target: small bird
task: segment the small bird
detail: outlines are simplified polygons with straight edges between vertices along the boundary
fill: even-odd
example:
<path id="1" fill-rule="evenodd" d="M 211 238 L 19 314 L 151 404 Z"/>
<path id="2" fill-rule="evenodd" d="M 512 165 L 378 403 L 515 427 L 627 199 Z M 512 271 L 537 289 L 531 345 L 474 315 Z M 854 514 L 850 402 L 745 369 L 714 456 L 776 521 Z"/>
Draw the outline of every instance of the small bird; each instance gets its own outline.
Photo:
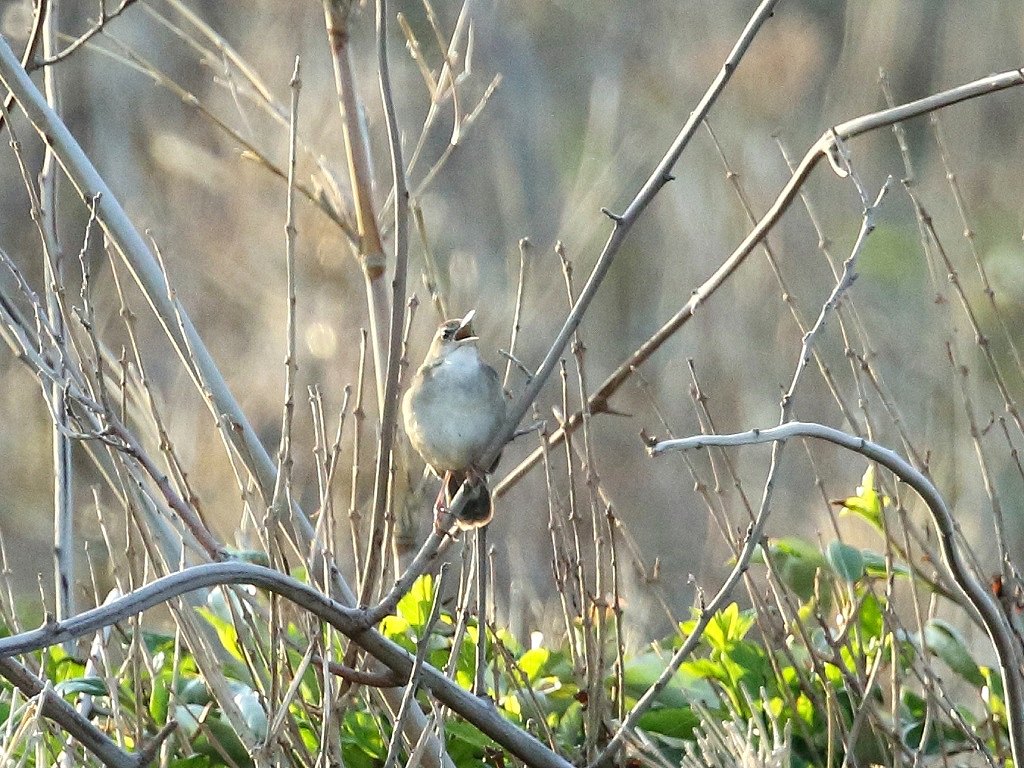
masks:
<path id="1" fill-rule="evenodd" d="M 403 419 L 411 444 L 434 473 L 444 478 L 436 504 L 437 511 L 445 511 L 464 482 L 468 482 L 467 502 L 456 522 L 462 530 L 485 526 L 494 514 L 491 496 L 486 484 L 486 474 L 495 467 L 480 467 L 478 461 L 506 418 L 506 399 L 498 373 L 480 357 L 471 323 L 476 311 L 472 309 L 465 317 L 446 321 L 439 326 L 423 363 L 415 374 L 403 400 Z"/>

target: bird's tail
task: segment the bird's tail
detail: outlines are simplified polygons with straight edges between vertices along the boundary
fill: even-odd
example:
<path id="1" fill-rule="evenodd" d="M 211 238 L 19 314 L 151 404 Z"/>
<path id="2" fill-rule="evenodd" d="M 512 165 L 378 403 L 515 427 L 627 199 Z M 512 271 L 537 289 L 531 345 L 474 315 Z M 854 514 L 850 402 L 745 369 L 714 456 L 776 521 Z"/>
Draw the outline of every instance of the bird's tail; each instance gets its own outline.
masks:
<path id="1" fill-rule="evenodd" d="M 466 491 L 466 502 L 456 519 L 457 526 L 462 530 L 471 530 L 488 524 L 492 519 L 494 511 L 491 495 L 485 478 L 474 473 L 450 472 L 446 478 L 445 495 L 446 505 L 450 507 L 452 501 L 464 483 L 468 483 Z"/>

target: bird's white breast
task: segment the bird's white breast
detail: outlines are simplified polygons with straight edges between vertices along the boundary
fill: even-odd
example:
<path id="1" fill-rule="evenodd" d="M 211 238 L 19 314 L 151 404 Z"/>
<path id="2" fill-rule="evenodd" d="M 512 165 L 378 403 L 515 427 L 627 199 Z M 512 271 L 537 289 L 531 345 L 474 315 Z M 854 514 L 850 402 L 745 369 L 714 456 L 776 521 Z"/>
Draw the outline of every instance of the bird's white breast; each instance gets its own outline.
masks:
<path id="1" fill-rule="evenodd" d="M 467 469 L 479 458 L 505 417 L 504 395 L 495 373 L 486 366 L 473 346 L 465 345 L 451 350 L 439 363 L 421 371 L 405 399 L 404 412 L 407 432 L 414 447 L 437 472 Z"/>

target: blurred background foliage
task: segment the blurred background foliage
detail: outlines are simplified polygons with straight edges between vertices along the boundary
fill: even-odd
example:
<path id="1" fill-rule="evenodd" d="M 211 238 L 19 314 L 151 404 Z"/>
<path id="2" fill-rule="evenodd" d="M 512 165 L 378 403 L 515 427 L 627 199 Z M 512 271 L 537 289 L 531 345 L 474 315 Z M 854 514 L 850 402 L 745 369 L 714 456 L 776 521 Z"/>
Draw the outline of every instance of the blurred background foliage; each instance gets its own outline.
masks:
<path id="1" fill-rule="evenodd" d="M 495 365 L 508 344 L 522 237 L 531 241 L 519 359 L 535 367 L 563 321 L 567 300 L 553 244 L 563 242 L 580 286 L 611 227 L 599 208 L 622 208 L 652 169 L 718 69 L 755 5 L 751 2 L 471 0 L 472 46 L 459 101 L 464 112 L 473 108 L 497 74 L 501 83 L 433 181 L 415 197 L 455 315 L 475 306 L 483 350 Z M 284 167 L 288 128 L 248 100 L 225 61 L 203 60 L 175 28 L 196 34 L 185 18 L 164 0 L 143 0 L 109 23 L 106 32 L 59 66 L 64 118 L 136 222 L 160 247 L 172 283 L 268 447 L 277 445 L 284 376 L 284 183 L 251 159 L 206 115 L 136 66 L 143 60 L 194 95 L 201 106 Z M 790 176 L 775 138 L 796 158 L 831 124 L 884 107 L 878 70 L 886 70 L 895 101 L 902 102 L 1021 64 L 1024 24 L 1017 0 L 784 1 L 756 40 L 710 118 L 723 151 L 759 216 Z M 660 560 L 660 581 L 671 607 L 685 612 L 695 585 L 713 589 L 727 568 L 728 553 L 678 459 L 649 460 L 637 435 L 641 427 L 663 434 L 655 404 L 678 436 L 698 431 L 686 361 L 692 358 L 719 432 L 772 425 L 801 337 L 767 261 L 759 251 L 639 373 L 611 402 L 624 416 L 601 416 L 592 422 L 597 472 L 647 564 Z M 975 409 L 983 425 L 1004 410 L 958 307 L 936 300 L 946 278 L 926 265 L 912 202 L 897 184 L 882 208 L 851 296 L 870 337 L 872 357 L 911 436 L 984 561 L 990 536 L 983 488 L 945 344 L 953 338 L 966 349 Z M 702 129 L 650 209 L 631 234 L 581 329 L 592 388 L 675 312 L 750 228 L 713 143 Z M 946 109 L 939 117 L 980 253 L 1012 333 L 1024 326 L 1024 120 L 1024 93 L 1015 89 Z M 315 173 L 315 156 L 344 181 L 344 151 L 321 4 L 311 1 L 244 3 L 210 0 L 190 7 L 248 61 L 285 111 L 294 55 L 302 58 L 300 179 Z M 321 385 L 328 414 L 337 414 L 346 384 L 356 384 L 359 332 L 367 323 L 362 275 L 335 223 L 302 200 L 298 215 L 300 386 Z M 0 359 L 0 525 L 17 581 L 28 587 L 50 569 L 51 492 L 49 419 L 36 383 L 10 354 Z M 215 530 L 231 541 L 242 503 L 210 416 L 134 287 L 129 294 L 167 426 Z M 557 625 L 543 474 L 539 466 L 502 500 L 490 535 L 497 552 L 497 606 L 516 632 Z M 799 532 L 811 539 L 827 519 L 825 499 L 847 496 L 864 472 L 864 463 L 832 449 L 790 450 L 769 527 L 771 536 Z M 906 123 L 916 188 L 982 316 L 992 324 L 928 118 Z M 770 236 L 794 305 L 812 319 L 834 282 L 805 209 L 797 202 Z M 42 258 L 17 165 L 6 147 L 0 169 L 0 242 L 40 288 Z M 820 167 L 806 188 L 836 255 L 846 257 L 862 212 L 852 186 Z M 386 179 L 387 149 L 376 83 L 372 15 L 365 7 L 353 17 L 355 66 L 378 180 Z M 411 152 L 431 102 L 397 25 L 392 25 L 391 53 L 399 122 Z M 901 446 L 874 393 L 858 392 L 834 323 L 817 343 L 847 398 L 877 419 L 875 440 Z M 888 175 L 906 177 L 895 136 L 886 129 L 852 141 L 852 164 L 873 193 Z M 1024 493 L 1011 450 L 993 428 L 991 454 L 1011 535 L 1009 551 L 1020 551 Z M 632 645 L 670 628 L 636 567 L 623 572 Z M 125 341 L 107 258 L 96 240 L 88 247 L 101 334 L 115 350 Z M 409 359 L 417 364 L 437 319 L 422 283 L 424 243 L 413 234 L 409 288 L 420 296 Z M 799 390 L 794 416 L 848 428 L 816 373 Z M 77 458 L 80 541 L 95 557 L 102 547 L 91 510 L 96 474 L 82 455 Z M 316 506 L 310 417 L 299 409 L 295 484 L 307 509 Z M 416 191 L 451 137 L 451 104 L 430 132 L 409 184 Z M 420 40 L 430 67 L 442 60 L 420 0 L 394 2 Z M 29 0 L 0 2 L 1 31 L 20 50 L 32 15 Z M 62 235 L 71 254 L 81 245 L 87 210 L 64 184 Z M 752 447 L 733 454 L 748 493 L 759 497 L 769 449 Z M 95 4 L 64 2 L 59 26 L 73 37 L 88 28 Z M 14 124 L 29 159 L 38 168 L 42 147 L 23 119 Z M 537 444 L 528 436 L 506 448 L 498 478 Z M 461 5 L 434 0 L 442 30 L 453 30 Z M 542 418 L 561 402 L 557 376 L 538 401 Z M 872 534 L 854 519 L 842 525 L 852 541 Z M 103 512 L 116 531 L 125 513 L 111 507 Z M 339 500 L 348 500 L 348 471 L 336 485 Z M 431 525 L 426 503 L 419 517 L 420 539 Z M 742 525 L 734 489 L 722 493 Z M 1005 343 L 994 337 L 996 355 L 1009 360 Z M 1015 373 L 1008 382 L 1018 398 L 1023 384 Z"/>

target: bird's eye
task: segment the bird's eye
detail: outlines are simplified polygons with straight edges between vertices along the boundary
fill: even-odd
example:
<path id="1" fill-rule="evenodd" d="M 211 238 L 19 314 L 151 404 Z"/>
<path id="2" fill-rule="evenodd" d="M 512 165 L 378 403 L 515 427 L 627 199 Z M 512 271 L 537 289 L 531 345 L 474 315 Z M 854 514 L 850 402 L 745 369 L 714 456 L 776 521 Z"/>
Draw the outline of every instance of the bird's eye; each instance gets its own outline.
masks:
<path id="1" fill-rule="evenodd" d="M 442 338 L 446 341 L 452 341 L 455 337 L 456 329 L 451 328 L 447 328 L 443 331 Z"/>

